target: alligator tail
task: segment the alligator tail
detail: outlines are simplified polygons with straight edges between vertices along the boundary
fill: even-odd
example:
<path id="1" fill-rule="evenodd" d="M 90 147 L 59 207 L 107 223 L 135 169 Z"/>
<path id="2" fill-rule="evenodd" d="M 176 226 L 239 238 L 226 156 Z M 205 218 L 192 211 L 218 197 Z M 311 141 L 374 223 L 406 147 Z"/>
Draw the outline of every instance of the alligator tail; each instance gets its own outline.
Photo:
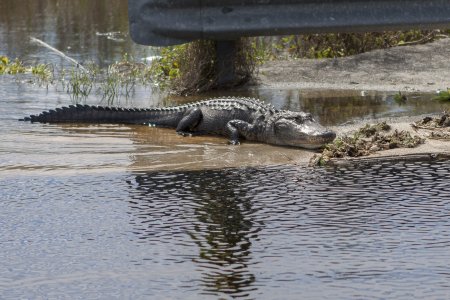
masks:
<path id="1" fill-rule="evenodd" d="M 37 115 L 31 115 L 20 120 L 21 121 L 25 121 L 47 123 L 60 123 L 64 122 L 71 123 L 106 123 L 129 124 L 147 124 L 158 115 L 161 109 L 142 109 L 109 107 L 82 105 L 71 105 L 67 107 L 57 108 L 53 110 L 45 111 Z"/>

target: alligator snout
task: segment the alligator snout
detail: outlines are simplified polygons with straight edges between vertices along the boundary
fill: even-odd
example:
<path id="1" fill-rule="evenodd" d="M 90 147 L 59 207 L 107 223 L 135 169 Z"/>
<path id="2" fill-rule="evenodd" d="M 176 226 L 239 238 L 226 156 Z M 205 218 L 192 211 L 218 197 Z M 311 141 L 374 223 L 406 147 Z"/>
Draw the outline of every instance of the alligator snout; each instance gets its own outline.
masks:
<path id="1" fill-rule="evenodd" d="M 332 131 L 326 131 L 319 134 L 311 135 L 309 135 L 306 139 L 305 144 L 302 146 L 309 149 L 317 149 L 322 147 L 327 144 L 332 142 L 336 137 L 336 133 Z"/>
<path id="2" fill-rule="evenodd" d="M 327 131 L 322 135 L 323 137 L 323 141 L 324 139 L 325 143 L 329 143 L 333 141 L 336 137 L 336 133 L 332 131 Z"/>

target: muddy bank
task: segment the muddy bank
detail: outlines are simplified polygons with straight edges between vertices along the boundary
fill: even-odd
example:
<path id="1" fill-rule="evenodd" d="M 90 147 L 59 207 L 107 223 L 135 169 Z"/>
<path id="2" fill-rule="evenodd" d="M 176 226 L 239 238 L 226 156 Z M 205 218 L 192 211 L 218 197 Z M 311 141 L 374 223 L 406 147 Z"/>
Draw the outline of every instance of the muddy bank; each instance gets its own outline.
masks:
<path id="1" fill-rule="evenodd" d="M 303 167 L 309 166 L 312 158 L 321 152 L 297 148 L 281 147 L 258 143 L 244 142 L 238 147 L 226 145 L 226 139 L 220 137 L 204 136 L 185 138 L 170 133 L 165 136 L 160 146 L 168 146 L 173 150 L 162 155 L 157 155 L 158 159 L 154 155 L 136 155 L 133 164 L 128 167 L 134 170 L 165 169 L 178 169 L 189 170 L 262 166 L 279 165 L 297 165 Z M 411 124 L 426 116 L 403 117 L 368 119 L 357 121 L 350 124 L 330 127 L 341 137 L 352 134 L 367 124 L 386 122 L 391 127 L 390 132 L 399 131 L 406 131 L 412 136 L 417 136 L 424 139 L 424 143 L 412 148 L 399 148 L 377 151 L 368 156 L 356 157 L 346 157 L 338 159 L 333 159 L 330 165 L 338 165 L 407 160 L 411 161 L 445 159 L 450 159 L 450 140 L 434 139 L 430 137 L 430 130 L 414 128 Z M 149 135 L 149 128 L 138 128 L 135 135 L 135 142 L 140 144 L 144 153 L 151 153 L 148 145 L 155 144 L 155 136 Z M 162 129 L 151 128 L 158 134 Z M 180 151 L 187 151 L 184 155 L 180 157 Z"/>
<path id="2" fill-rule="evenodd" d="M 258 78 L 259 84 L 276 88 L 320 89 L 353 90 L 400 91 L 421 92 L 434 92 L 439 89 L 444 90 L 450 86 L 450 38 L 445 38 L 431 43 L 422 45 L 406 46 L 377 50 L 349 57 L 317 60 L 303 59 L 284 61 L 270 61 L 261 66 Z"/>
<path id="3" fill-rule="evenodd" d="M 265 63 L 260 69 L 258 80 L 260 85 L 282 90 L 289 89 L 312 90 L 344 90 L 390 92 L 430 92 L 434 93 L 439 90 L 446 90 L 450 85 L 450 37 L 427 44 L 377 50 L 349 57 L 317 60 L 303 59 L 284 61 L 273 61 Z M 405 159 L 412 160 L 444 158 L 450 159 L 450 141 L 446 139 L 437 139 L 430 136 L 430 131 L 410 126 L 414 122 L 419 121 L 423 116 L 413 116 L 415 117 L 389 118 L 371 120 L 357 121 L 345 126 L 334 126 L 333 128 L 341 137 L 351 134 L 367 123 L 376 123 L 385 121 L 392 127 L 392 131 L 404 131 L 425 140 L 423 144 L 410 148 L 400 148 L 378 151 L 361 158 L 343 158 L 334 160 L 337 164 L 344 163 L 384 161 Z M 297 158 L 299 163 L 305 162 L 305 157 Z M 303 153 L 304 156 L 312 157 L 315 153 Z"/>
<path id="4" fill-rule="evenodd" d="M 389 118 L 373 120 L 367 123 L 373 123 L 385 122 L 390 125 L 391 129 L 390 131 L 407 132 L 413 137 L 423 139 L 423 143 L 411 148 L 397 148 L 378 151 L 371 153 L 367 156 L 335 158 L 331 160 L 330 165 L 335 165 L 365 163 L 370 163 L 388 161 L 408 160 L 409 161 L 429 160 L 442 159 L 450 159 L 450 139 L 437 139 L 432 136 L 433 131 L 412 126 L 413 123 L 420 121 L 421 117 L 405 117 L 401 118 Z M 344 126 L 339 126 L 332 128 L 338 132 L 340 137 L 350 135 L 366 124 L 366 122 L 358 122 L 353 124 Z M 440 116 L 435 115 L 436 118 Z"/>

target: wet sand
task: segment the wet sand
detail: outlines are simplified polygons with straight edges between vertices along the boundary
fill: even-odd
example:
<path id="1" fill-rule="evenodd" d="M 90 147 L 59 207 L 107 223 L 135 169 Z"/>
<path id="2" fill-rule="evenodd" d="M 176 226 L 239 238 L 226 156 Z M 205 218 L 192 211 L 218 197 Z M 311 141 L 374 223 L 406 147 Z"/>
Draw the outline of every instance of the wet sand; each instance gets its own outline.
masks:
<path id="1" fill-rule="evenodd" d="M 155 141 L 154 136 L 149 135 L 149 128 L 143 128 L 135 128 L 134 142 L 140 145 L 142 155 L 135 155 L 133 164 L 128 168 L 138 171 L 155 169 L 159 170 L 163 169 L 178 170 L 176 169 L 191 170 L 225 168 L 251 167 L 277 165 L 291 165 L 308 166 L 312 157 L 321 151 L 275 146 L 258 143 L 253 143 L 244 141 L 238 146 L 231 146 L 226 143 L 227 139 L 223 137 L 204 136 L 194 137 L 181 137 L 168 130 L 163 143 L 164 147 L 178 150 L 172 153 L 166 150 L 156 154 L 150 145 Z M 350 134 L 368 123 L 372 124 L 385 121 L 392 126 L 392 131 L 396 129 L 409 131 L 413 135 L 418 135 L 425 138 L 425 143 L 415 148 L 402 148 L 380 151 L 369 156 L 354 158 L 334 159 L 333 164 L 357 163 L 364 162 L 368 163 L 389 160 L 421 160 L 450 159 L 450 141 L 443 140 L 429 139 L 430 130 L 414 130 L 410 124 L 422 118 L 417 117 L 390 118 L 356 121 L 349 125 L 331 127 L 339 136 Z M 154 133 L 162 131 L 158 128 Z"/>

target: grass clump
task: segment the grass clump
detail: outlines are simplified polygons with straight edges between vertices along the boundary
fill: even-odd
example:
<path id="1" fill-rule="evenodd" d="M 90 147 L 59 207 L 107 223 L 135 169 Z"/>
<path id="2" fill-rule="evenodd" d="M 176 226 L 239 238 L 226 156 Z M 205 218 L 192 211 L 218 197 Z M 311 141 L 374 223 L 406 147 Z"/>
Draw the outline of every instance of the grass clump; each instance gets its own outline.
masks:
<path id="1" fill-rule="evenodd" d="M 0 56 L 0 75 L 5 74 L 17 75 L 22 74 L 30 74 L 37 79 L 37 83 L 47 85 L 54 84 L 56 88 L 61 87 L 72 99 L 76 101 L 85 99 L 93 93 L 100 96 L 110 104 L 122 96 L 129 97 L 137 83 L 144 85 L 151 83 L 151 66 L 142 63 L 134 62 L 129 56 L 125 54 L 121 61 L 115 63 L 103 70 L 94 64 L 87 64 L 83 68 L 75 67 L 71 69 L 62 69 L 55 73 L 53 66 L 49 64 L 26 65 L 18 59 L 11 62 L 9 58 L 5 56 Z M 36 80 L 30 80 L 30 82 L 35 84 Z"/>
<path id="2" fill-rule="evenodd" d="M 408 99 L 406 95 L 402 94 L 400 91 L 396 94 L 395 94 L 393 98 L 396 103 L 400 106 L 405 104 L 406 103 Z"/>
<path id="3" fill-rule="evenodd" d="M 0 56 L 0 75 L 9 75 L 30 74 L 36 78 L 39 85 L 48 85 L 53 82 L 54 78 L 54 74 L 52 66 L 47 64 L 42 64 L 32 65 L 26 66 L 23 62 L 16 58 L 13 62 L 6 56 Z"/>
<path id="4" fill-rule="evenodd" d="M 19 74 L 23 73 L 22 74 L 27 72 L 27 69 L 20 60 L 16 59 L 12 63 L 9 58 L 5 56 L 1 56 L 0 59 L 0 73 L 1 75 L 6 74 L 12 75 Z"/>
<path id="5" fill-rule="evenodd" d="M 128 98 L 137 84 L 146 85 L 151 82 L 151 66 L 139 62 L 135 62 L 125 53 L 121 61 L 114 63 L 103 70 L 94 64 L 89 64 L 85 66 L 85 70 L 78 68 L 74 68 L 68 71 L 64 70 L 61 72 L 59 81 L 64 89 L 73 99 L 77 100 L 86 98 L 92 93 L 99 95 L 110 104 L 122 97 Z"/>
<path id="6" fill-rule="evenodd" d="M 424 143 L 424 139 L 417 136 L 413 136 L 407 131 L 401 131 L 395 130 L 390 134 L 391 128 L 385 121 L 384 122 L 373 125 L 368 124 L 361 128 L 352 135 L 348 136 L 347 135 L 337 138 L 331 143 L 326 145 L 321 154 L 317 154 L 313 156 L 309 165 L 318 166 L 328 165 L 333 158 L 359 157 L 366 156 L 379 151 L 397 148 L 412 148 Z"/>
<path id="7" fill-rule="evenodd" d="M 445 91 L 440 91 L 437 96 L 432 99 L 445 102 L 450 102 L 450 88 L 446 88 L 448 89 Z"/>
<path id="8" fill-rule="evenodd" d="M 139 62 L 135 62 L 125 54 L 120 62 L 110 65 L 103 74 L 100 75 L 100 94 L 109 104 L 123 95 L 127 99 L 131 94 L 137 84 L 146 85 L 151 82 L 151 66 Z"/>
<path id="9" fill-rule="evenodd" d="M 6 56 L 0 56 L 0 75 L 4 75 L 6 74 L 10 75 L 25 74 L 32 74 L 36 76 L 42 80 L 51 81 L 53 72 L 50 65 L 40 64 L 33 66 L 26 66 L 23 62 L 18 59 L 12 61 Z"/>
<path id="10" fill-rule="evenodd" d="M 61 83 L 64 89 L 73 99 L 86 98 L 90 95 L 93 85 L 94 85 L 95 75 L 90 69 L 86 69 L 89 71 L 84 71 L 77 68 L 73 68 L 69 71 L 63 70 L 61 76 Z"/>

